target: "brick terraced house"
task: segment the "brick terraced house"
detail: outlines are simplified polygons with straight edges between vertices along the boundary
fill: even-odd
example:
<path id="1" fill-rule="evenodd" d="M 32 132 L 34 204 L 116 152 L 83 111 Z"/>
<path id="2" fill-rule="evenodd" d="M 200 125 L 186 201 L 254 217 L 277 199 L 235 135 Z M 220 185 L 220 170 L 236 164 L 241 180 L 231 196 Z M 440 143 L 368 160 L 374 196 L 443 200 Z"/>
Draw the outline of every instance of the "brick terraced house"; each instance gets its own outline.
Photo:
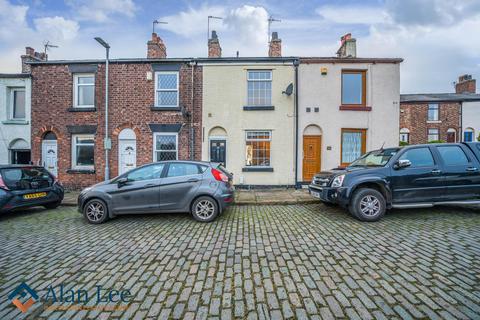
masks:
<path id="1" fill-rule="evenodd" d="M 448 142 L 471 141 L 476 140 L 477 128 L 476 120 L 480 120 L 478 116 L 480 105 L 480 94 L 476 94 L 476 87 L 475 80 L 469 75 L 462 75 L 456 85 L 456 93 L 401 94 L 400 119 L 400 142 L 406 144 L 419 144 L 437 141 Z"/>
<path id="2" fill-rule="evenodd" d="M 136 167 L 154 161 L 174 159 L 201 159 L 202 81 L 202 68 L 189 58 L 167 58 L 165 44 L 154 32 L 147 46 L 147 58 L 109 60 L 109 136 L 112 142 L 109 156 L 110 178 Z M 31 127 L 32 149 L 32 162 L 43 165 L 58 176 L 60 181 L 69 189 L 78 189 L 104 180 L 105 162 L 104 138 L 105 134 L 105 60 L 59 60 L 30 63 L 32 79 L 32 119 Z"/>

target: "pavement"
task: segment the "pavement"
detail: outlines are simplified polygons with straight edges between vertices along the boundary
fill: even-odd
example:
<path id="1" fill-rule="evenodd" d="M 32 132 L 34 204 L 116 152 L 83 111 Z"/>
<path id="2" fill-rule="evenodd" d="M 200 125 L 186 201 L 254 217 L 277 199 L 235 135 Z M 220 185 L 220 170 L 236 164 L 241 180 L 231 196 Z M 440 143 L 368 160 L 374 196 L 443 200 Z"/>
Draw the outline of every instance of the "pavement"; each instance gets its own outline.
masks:
<path id="1" fill-rule="evenodd" d="M 315 203 L 319 201 L 310 196 L 307 189 L 282 188 L 274 189 L 255 189 L 247 190 L 237 189 L 235 192 L 235 205 L 254 205 L 271 204 L 269 205 L 278 204 L 300 204 Z M 65 195 L 62 205 L 67 206 L 77 206 L 77 200 L 79 192 L 73 191 L 67 191 Z"/>
<path id="2" fill-rule="evenodd" d="M 55 210 L 34 209 L 0 216 L 0 319 L 277 319 L 327 319 L 340 318 L 363 319 L 480 319 L 480 212 L 456 208 L 442 208 L 390 211 L 379 223 L 361 223 L 339 208 L 327 208 L 321 204 L 293 205 L 254 205 L 232 206 L 215 221 L 208 224 L 196 222 L 187 214 L 128 215 L 116 218 L 101 225 L 88 225 L 74 207 L 61 207 Z M 22 281 L 39 295 L 26 313 L 21 313 L 7 297 Z M 122 302 L 97 302 L 94 295 L 99 285 L 102 293 L 129 290 L 131 297 Z M 77 296 L 69 292 L 79 293 L 89 297 L 88 301 L 72 302 Z M 50 287 L 56 293 L 57 301 L 45 298 Z M 60 285 L 64 286 L 64 299 L 60 302 Z"/>

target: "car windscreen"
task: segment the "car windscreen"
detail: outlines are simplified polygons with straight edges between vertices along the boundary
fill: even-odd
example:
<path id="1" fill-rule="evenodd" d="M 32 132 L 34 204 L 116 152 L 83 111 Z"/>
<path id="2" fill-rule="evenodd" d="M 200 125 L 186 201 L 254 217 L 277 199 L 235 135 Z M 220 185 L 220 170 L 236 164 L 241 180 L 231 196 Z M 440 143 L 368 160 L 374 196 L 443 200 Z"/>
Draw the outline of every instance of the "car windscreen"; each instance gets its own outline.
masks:
<path id="1" fill-rule="evenodd" d="M 391 148 L 387 149 L 384 149 L 372 151 L 365 154 L 358 159 L 351 163 L 349 167 L 376 167 L 385 166 L 388 162 L 399 150 L 399 148 Z"/>
<path id="2" fill-rule="evenodd" d="M 1 169 L 0 173 L 5 184 L 9 189 L 14 190 L 22 190 L 42 188 L 48 187 L 52 185 L 54 180 L 52 176 L 48 172 L 46 169 L 37 167 L 24 167 L 20 168 L 9 168 Z"/>

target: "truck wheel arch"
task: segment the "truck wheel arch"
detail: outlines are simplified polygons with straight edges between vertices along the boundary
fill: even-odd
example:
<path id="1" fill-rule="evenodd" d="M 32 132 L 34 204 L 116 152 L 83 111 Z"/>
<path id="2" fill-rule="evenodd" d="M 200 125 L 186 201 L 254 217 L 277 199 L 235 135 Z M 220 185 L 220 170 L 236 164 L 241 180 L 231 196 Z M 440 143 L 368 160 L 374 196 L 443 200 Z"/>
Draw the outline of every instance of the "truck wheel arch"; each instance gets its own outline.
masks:
<path id="1" fill-rule="evenodd" d="M 387 186 L 385 182 L 381 181 L 365 181 L 356 185 L 351 189 L 350 198 L 352 197 L 355 192 L 356 191 L 363 188 L 369 188 L 374 189 L 378 191 L 384 196 L 387 206 L 387 208 L 389 207 L 392 201 L 391 191 L 389 187 Z"/>

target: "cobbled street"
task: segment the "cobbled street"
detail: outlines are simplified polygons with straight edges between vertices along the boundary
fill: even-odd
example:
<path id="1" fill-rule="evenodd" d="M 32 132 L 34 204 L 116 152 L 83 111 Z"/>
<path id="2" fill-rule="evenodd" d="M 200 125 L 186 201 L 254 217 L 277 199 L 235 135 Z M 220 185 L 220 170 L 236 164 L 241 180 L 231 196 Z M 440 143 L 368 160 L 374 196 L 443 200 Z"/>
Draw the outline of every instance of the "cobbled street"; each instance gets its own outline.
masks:
<path id="1" fill-rule="evenodd" d="M 108 319 L 120 318 L 127 319 L 208 319 L 220 318 L 263 319 L 322 319 L 337 318 L 370 319 L 418 318 L 471 319 L 480 318 L 480 211 L 457 208 L 391 211 L 378 223 L 361 223 L 341 209 L 312 204 L 277 206 L 233 206 L 214 222 L 209 224 L 196 223 L 188 214 L 133 215 L 120 217 L 101 225 L 88 225 L 73 206 L 48 211 L 39 209 L 7 214 L 0 217 L 0 319 Z M 23 281 L 41 296 L 49 285 L 86 290 L 93 295 L 97 285 L 107 289 L 130 290 L 132 301 L 122 309 L 112 310 L 97 308 L 58 308 L 37 300 L 24 315 L 8 300 L 8 295 Z M 86 306 L 96 307 L 92 298 Z M 70 306 L 66 301 L 56 306 Z"/>

